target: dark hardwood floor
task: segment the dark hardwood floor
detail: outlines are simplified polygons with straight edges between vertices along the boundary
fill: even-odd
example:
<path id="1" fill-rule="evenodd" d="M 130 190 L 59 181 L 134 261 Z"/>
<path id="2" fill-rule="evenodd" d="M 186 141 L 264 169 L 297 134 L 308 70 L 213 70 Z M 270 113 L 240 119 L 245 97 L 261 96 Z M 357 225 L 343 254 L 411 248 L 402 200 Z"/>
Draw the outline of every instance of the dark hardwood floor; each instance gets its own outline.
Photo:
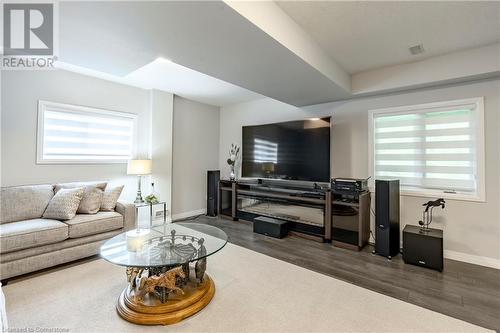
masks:
<path id="1" fill-rule="evenodd" d="M 371 254 L 372 246 L 367 246 L 359 252 L 337 248 L 330 244 L 317 242 L 293 236 L 289 236 L 283 239 L 276 239 L 253 233 L 251 221 L 232 221 L 225 219 L 201 216 L 183 222 L 205 223 L 216 226 L 224 230 L 232 243 L 305 268 L 408 302 L 484 327 L 500 331 L 500 270 L 445 259 L 443 273 L 411 265 L 405 265 L 400 254 L 390 261 L 382 257 Z"/>

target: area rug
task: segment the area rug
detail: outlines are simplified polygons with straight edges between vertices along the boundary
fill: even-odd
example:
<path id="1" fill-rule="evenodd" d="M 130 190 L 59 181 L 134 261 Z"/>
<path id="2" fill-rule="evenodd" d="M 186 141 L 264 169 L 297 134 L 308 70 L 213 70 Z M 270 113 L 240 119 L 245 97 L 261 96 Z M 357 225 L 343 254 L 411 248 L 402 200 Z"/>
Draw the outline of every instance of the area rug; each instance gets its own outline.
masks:
<path id="1" fill-rule="evenodd" d="M 118 296 L 126 284 L 125 269 L 102 260 L 96 260 L 12 283 L 3 288 L 7 302 L 7 311 L 10 328 L 29 331 L 76 332 L 322 332 L 467 332 L 489 331 L 480 327 L 317 273 L 232 244 L 228 244 L 225 248 L 209 258 L 207 271 L 214 279 L 217 290 L 213 301 L 198 314 L 174 325 L 166 326 L 138 326 L 124 321 L 117 315 L 115 307 Z"/>

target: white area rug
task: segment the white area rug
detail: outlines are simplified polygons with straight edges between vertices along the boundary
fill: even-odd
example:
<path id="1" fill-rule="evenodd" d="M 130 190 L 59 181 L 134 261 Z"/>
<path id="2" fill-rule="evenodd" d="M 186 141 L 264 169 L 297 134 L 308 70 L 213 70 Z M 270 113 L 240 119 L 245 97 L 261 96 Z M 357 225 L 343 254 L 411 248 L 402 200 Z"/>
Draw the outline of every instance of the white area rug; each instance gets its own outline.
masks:
<path id="1" fill-rule="evenodd" d="M 115 310 L 115 304 L 120 293 L 126 285 L 125 269 L 103 261 L 98 260 L 12 283 L 3 288 L 7 301 L 7 310 L 10 328 L 66 328 L 73 332 L 328 332 L 336 331 L 409 332 L 467 332 L 488 331 L 480 327 L 334 279 L 228 243 L 224 249 L 209 258 L 207 271 L 214 279 L 217 290 L 212 302 L 198 314 L 178 324 L 167 326 L 137 326 L 120 319 Z"/>

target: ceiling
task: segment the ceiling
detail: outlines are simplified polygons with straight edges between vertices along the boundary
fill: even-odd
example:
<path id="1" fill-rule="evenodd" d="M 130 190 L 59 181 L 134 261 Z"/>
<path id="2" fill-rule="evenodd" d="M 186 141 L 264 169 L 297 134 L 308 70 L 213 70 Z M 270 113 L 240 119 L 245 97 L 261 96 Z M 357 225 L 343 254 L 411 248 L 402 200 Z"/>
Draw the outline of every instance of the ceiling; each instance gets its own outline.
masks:
<path id="1" fill-rule="evenodd" d="M 59 11 L 60 61 L 67 63 L 118 76 L 124 76 L 160 57 L 166 58 L 177 64 L 257 93 L 297 106 L 327 102 L 334 98 L 346 98 L 350 93 L 326 76 L 225 4 L 219 1 L 128 1 L 122 2 L 106 1 L 98 2 L 60 2 Z"/>
<path id="2" fill-rule="evenodd" d="M 189 99 L 206 104 L 217 106 L 223 106 L 263 98 L 263 96 L 248 90 L 182 66 L 162 58 L 158 58 L 153 61 L 135 70 L 124 76 L 114 75 L 59 61 L 55 63 L 56 68 L 70 71 L 78 73 L 145 89 L 155 89 L 165 91 Z"/>
<path id="3" fill-rule="evenodd" d="M 362 96 L 489 77 L 500 77 L 500 2 L 422 2 L 414 1 L 374 2 L 262 1 L 258 2 L 224 0 L 216 1 L 60 1 L 59 6 L 59 58 L 66 68 L 150 89 L 165 90 L 200 102 L 221 106 L 266 96 L 299 107 Z M 426 52 L 415 56 L 411 55 L 408 48 L 421 42 Z"/>
<path id="4" fill-rule="evenodd" d="M 165 59 L 159 58 L 152 62 L 126 75 L 124 79 L 146 89 L 157 89 L 170 92 L 183 97 L 211 105 L 222 106 L 263 98 L 263 96 L 248 90 L 204 74 L 179 65 Z"/>
<path id="5" fill-rule="evenodd" d="M 394 1 L 390 2 L 366 1 L 362 2 L 312 1 L 276 1 L 277 5 L 317 41 L 326 52 L 351 74 L 387 66 L 411 62 L 457 51 L 500 42 L 500 2 L 452 1 Z M 411 55 L 408 48 L 422 43 L 426 52 L 419 55 Z"/>

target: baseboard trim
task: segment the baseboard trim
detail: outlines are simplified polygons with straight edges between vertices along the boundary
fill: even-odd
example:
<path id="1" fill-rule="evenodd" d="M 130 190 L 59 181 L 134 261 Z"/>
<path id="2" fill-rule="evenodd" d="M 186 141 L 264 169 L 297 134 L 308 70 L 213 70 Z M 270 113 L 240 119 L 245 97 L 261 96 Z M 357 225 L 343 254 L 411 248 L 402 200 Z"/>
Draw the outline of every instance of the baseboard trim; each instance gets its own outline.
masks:
<path id="1" fill-rule="evenodd" d="M 452 251 L 448 250 L 444 250 L 444 258 L 460 261 L 469 263 L 477 265 L 484 266 L 497 269 L 500 269 L 500 260 L 498 259 L 487 257 L 473 255 L 460 252 Z"/>
<path id="2" fill-rule="evenodd" d="M 488 267 L 500 270 L 500 261 L 494 258 L 472 255 L 456 251 L 444 250 L 443 254 L 444 258 L 459 261 L 477 265 L 482 266 Z M 375 246 L 375 242 L 369 242 L 370 245 Z M 401 249 L 402 252 L 402 246 Z"/>
<path id="3" fill-rule="evenodd" d="M 445 258 L 454 260 L 473 264 L 492 268 L 496 269 L 500 269 L 500 260 L 495 258 L 480 256 L 473 255 L 455 251 L 445 250 L 443 254 Z M 172 215 L 172 221 L 175 221 L 199 215 L 206 214 L 206 208 L 177 214 Z M 374 246 L 374 243 L 368 243 Z"/>
<path id="4" fill-rule="evenodd" d="M 171 215 L 173 216 L 171 217 L 172 221 L 175 221 L 199 215 L 206 214 L 206 208 L 202 208 L 204 209 L 200 209 L 192 211 L 191 211 L 175 214 Z"/>

